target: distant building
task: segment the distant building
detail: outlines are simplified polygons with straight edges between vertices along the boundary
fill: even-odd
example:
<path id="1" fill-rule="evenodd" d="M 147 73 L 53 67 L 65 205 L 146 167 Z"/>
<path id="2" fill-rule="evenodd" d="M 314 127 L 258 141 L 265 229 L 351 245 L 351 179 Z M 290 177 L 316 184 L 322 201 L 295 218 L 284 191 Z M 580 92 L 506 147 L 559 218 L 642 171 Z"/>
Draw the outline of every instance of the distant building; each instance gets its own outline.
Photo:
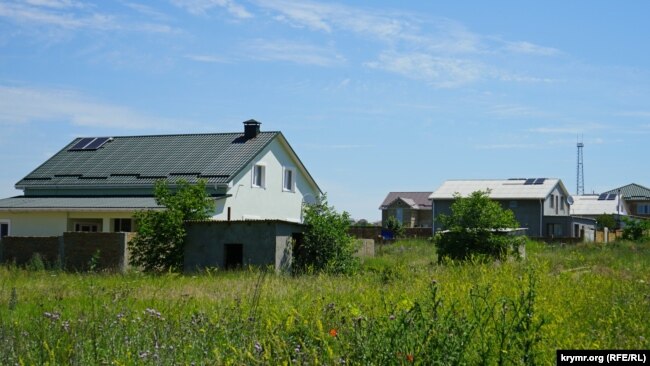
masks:
<path id="1" fill-rule="evenodd" d="M 602 193 L 605 194 L 616 194 L 621 196 L 625 203 L 626 210 L 628 214 L 633 216 L 650 217 L 650 189 L 641 185 L 634 183 Z"/>
<path id="2" fill-rule="evenodd" d="M 433 222 L 432 218 L 431 203 L 429 197 L 432 192 L 389 192 L 379 208 L 382 212 L 382 224 L 385 224 L 389 217 L 393 216 L 405 227 L 409 228 L 416 227 L 432 227 Z"/>
<path id="3" fill-rule="evenodd" d="M 595 226 L 595 221 L 591 219 L 574 217 L 570 215 L 571 201 L 569 193 L 560 179 L 536 178 L 529 179 L 475 180 L 448 180 L 429 196 L 432 201 L 432 212 L 434 219 L 434 231 L 443 230 L 436 222 L 435 218 L 441 214 L 450 215 L 455 193 L 465 197 L 476 191 L 489 191 L 489 197 L 501 204 L 503 208 L 512 210 L 521 227 L 527 228 L 527 235 L 531 237 L 578 237 L 585 235 L 592 237 Z"/>
<path id="4" fill-rule="evenodd" d="M 571 207 L 571 215 L 574 216 L 585 217 L 594 219 L 603 214 L 612 215 L 616 218 L 627 215 L 625 200 L 615 193 L 609 194 L 605 193 L 600 195 L 591 195 L 573 196 L 574 203 Z"/>

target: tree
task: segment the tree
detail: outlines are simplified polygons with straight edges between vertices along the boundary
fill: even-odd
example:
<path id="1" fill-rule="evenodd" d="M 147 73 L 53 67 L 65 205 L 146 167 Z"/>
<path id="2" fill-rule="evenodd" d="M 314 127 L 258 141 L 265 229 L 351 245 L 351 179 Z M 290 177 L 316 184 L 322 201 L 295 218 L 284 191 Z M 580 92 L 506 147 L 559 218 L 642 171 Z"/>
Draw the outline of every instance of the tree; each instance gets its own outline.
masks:
<path id="1" fill-rule="evenodd" d="M 395 216 L 389 216 L 384 226 L 386 230 L 390 231 L 392 234 L 394 239 L 396 239 L 400 238 L 404 236 L 404 228 L 402 224 L 399 220 L 397 220 Z"/>
<path id="2" fill-rule="evenodd" d="M 354 255 L 356 251 L 354 238 L 347 233 L 350 225 L 348 212 L 338 213 L 334 207 L 328 205 L 326 196 L 322 195 L 315 204 L 307 204 L 303 207 L 305 230 L 303 234 L 303 242 L 297 250 L 294 265 L 295 272 L 312 271 L 334 273 L 354 273 L 359 265 L 358 260 Z"/>
<path id="3" fill-rule="evenodd" d="M 448 257 L 452 259 L 464 260 L 474 256 L 482 257 L 503 258 L 518 245 L 521 239 L 505 235 L 501 230 L 509 228 L 515 228 L 519 226 L 512 211 L 503 209 L 499 203 L 489 199 L 489 191 L 475 191 L 469 197 L 454 196 L 454 201 L 451 206 L 451 215 L 440 214 L 436 219 L 447 231 L 442 234 L 437 235 L 435 242 L 437 247 L 439 260 Z"/>
<path id="4" fill-rule="evenodd" d="M 602 231 L 605 227 L 611 230 L 617 228 L 617 224 L 616 220 L 613 215 L 607 214 L 603 214 L 598 216 L 597 216 L 596 220 L 598 229 Z"/>
<path id="5" fill-rule="evenodd" d="M 644 236 L 648 235 L 648 231 L 650 231 L 650 220 L 634 219 L 623 217 L 624 226 L 623 229 L 623 239 L 629 240 L 638 241 L 644 238 Z"/>
<path id="6" fill-rule="evenodd" d="M 214 209 L 214 202 L 206 191 L 206 181 L 200 180 L 196 185 L 192 185 L 182 180 L 178 181 L 175 192 L 170 190 L 166 181 L 162 180 L 155 183 L 154 193 L 157 204 L 164 206 L 166 210 L 160 211 L 149 210 L 136 212 L 134 216 L 137 227 L 137 235 L 129 242 L 130 256 L 130 263 L 135 266 L 141 266 L 144 271 L 163 271 L 167 270 L 178 271 L 182 270 L 185 232 L 184 220 L 200 220 L 209 218 Z"/>

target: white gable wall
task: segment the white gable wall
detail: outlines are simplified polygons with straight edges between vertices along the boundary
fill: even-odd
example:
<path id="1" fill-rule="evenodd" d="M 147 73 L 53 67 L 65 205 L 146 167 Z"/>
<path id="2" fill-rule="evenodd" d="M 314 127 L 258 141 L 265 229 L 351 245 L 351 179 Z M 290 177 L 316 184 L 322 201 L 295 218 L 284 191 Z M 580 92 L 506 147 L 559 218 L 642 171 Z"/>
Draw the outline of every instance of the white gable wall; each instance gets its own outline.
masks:
<path id="1" fill-rule="evenodd" d="M 228 220 L 228 208 L 230 208 L 230 220 L 257 219 L 277 219 L 298 222 L 302 221 L 301 211 L 303 202 L 313 203 L 320 193 L 317 187 L 311 184 L 306 172 L 301 170 L 299 162 L 294 159 L 292 154 L 282 138 L 278 137 L 273 140 L 241 173 L 234 178 L 228 192 L 232 196 L 217 202 L 217 208 L 213 219 Z M 263 188 L 253 186 L 253 167 L 257 164 L 263 165 L 265 170 L 265 183 Z M 283 191 L 284 168 L 291 168 L 294 172 L 295 188 L 293 192 Z"/>
<path id="2" fill-rule="evenodd" d="M 561 189 L 560 185 L 556 183 L 556 185 L 546 198 L 544 205 L 544 216 L 569 216 L 569 206 L 566 201 L 568 193 Z M 556 208 L 556 203 L 557 205 L 557 211 Z"/>

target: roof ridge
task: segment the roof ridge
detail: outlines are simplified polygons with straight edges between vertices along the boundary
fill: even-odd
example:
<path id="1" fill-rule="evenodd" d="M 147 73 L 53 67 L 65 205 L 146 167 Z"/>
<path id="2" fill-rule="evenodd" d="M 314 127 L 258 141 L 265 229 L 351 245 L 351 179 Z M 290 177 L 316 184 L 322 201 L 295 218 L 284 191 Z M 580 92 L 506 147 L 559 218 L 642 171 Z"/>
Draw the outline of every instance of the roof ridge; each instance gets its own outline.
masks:
<path id="1" fill-rule="evenodd" d="M 190 133 L 182 134 L 184 133 L 168 134 L 160 134 L 138 135 L 130 135 L 114 136 L 110 136 L 113 138 L 130 138 L 153 137 L 168 137 L 191 136 L 204 136 L 227 135 L 244 135 L 244 132 L 213 132 L 211 133 Z M 280 133 L 280 131 L 261 131 L 260 134 L 276 134 Z M 73 139 L 93 137 L 94 136 L 78 136 Z"/>

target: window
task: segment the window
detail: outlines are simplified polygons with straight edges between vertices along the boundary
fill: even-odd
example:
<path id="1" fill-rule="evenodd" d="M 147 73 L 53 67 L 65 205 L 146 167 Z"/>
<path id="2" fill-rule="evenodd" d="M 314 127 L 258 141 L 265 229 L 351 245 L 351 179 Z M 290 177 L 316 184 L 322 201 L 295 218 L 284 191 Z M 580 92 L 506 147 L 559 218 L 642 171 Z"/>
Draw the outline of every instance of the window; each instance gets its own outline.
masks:
<path id="1" fill-rule="evenodd" d="M 255 187 L 259 187 L 264 188 L 265 186 L 265 166 L 263 165 L 255 165 L 253 168 L 253 177 L 252 186 Z"/>
<path id="2" fill-rule="evenodd" d="M 638 205 L 637 206 L 637 214 L 644 215 L 649 215 L 650 213 L 650 204 L 640 204 Z"/>
<path id="3" fill-rule="evenodd" d="M 552 195 L 550 197 L 550 208 L 554 208 L 554 202 L 555 198 L 554 197 L 556 196 Z"/>
<path id="4" fill-rule="evenodd" d="M 7 236 L 10 234 L 9 227 L 9 221 L 7 220 L 0 220 L 0 239 L 3 237 Z"/>
<path id="5" fill-rule="evenodd" d="M 224 244 L 224 267 L 227 269 L 232 269 L 244 266 L 243 265 L 243 244 Z"/>
<path id="6" fill-rule="evenodd" d="M 285 168 L 284 171 L 283 186 L 283 190 L 286 191 L 294 192 L 295 187 L 294 174 L 294 170 L 290 168 Z"/>
<path id="7" fill-rule="evenodd" d="M 563 196 L 561 196 L 560 202 L 560 206 L 561 210 L 564 210 L 565 208 L 565 197 Z"/>
<path id="8" fill-rule="evenodd" d="M 131 232 L 132 230 L 132 220 L 127 218 L 117 218 L 115 219 L 114 220 L 114 224 L 113 231 L 116 232 Z"/>
<path id="9" fill-rule="evenodd" d="M 93 223 L 75 223 L 75 232 L 98 232 L 98 225 Z"/>

